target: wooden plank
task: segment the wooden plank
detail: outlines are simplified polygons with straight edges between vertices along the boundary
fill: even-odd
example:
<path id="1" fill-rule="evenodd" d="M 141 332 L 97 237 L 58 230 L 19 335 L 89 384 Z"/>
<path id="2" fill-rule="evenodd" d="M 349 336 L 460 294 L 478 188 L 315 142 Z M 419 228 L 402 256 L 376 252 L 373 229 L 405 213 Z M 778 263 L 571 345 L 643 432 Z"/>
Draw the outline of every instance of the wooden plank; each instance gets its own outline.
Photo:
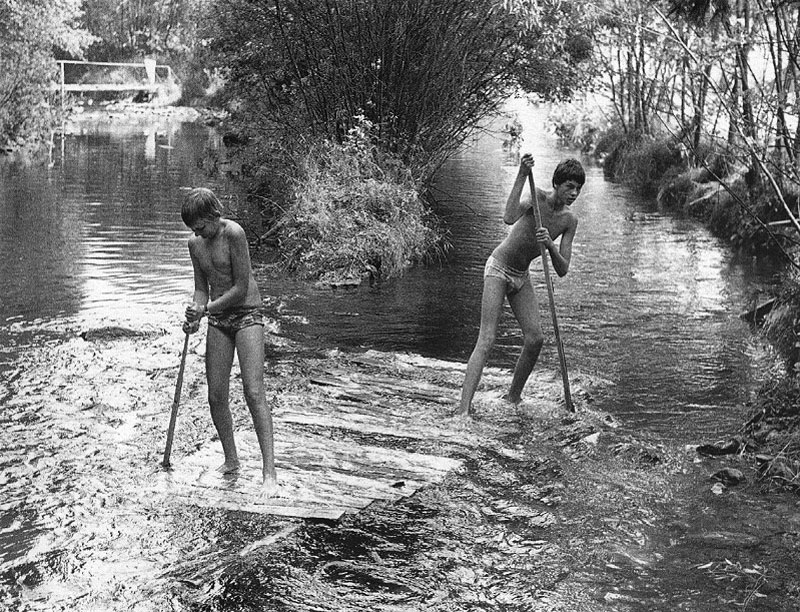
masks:
<path id="1" fill-rule="evenodd" d="M 376 400 L 381 396 L 391 396 L 449 405 L 454 403 L 454 398 L 442 393 L 442 389 L 420 382 L 403 381 L 398 379 L 390 380 L 374 376 L 354 375 L 342 378 L 332 374 L 328 376 L 315 376 L 310 379 L 310 383 L 325 387 L 332 393 L 344 397 L 350 396 L 365 401 Z"/>
<path id="2" fill-rule="evenodd" d="M 357 512 L 377 500 L 393 501 L 412 494 L 426 484 L 438 481 L 460 464 L 458 460 L 396 449 L 365 445 L 354 446 L 351 442 L 302 432 L 290 432 L 276 439 L 276 453 L 280 490 L 277 497 L 263 499 L 260 484 L 260 455 L 254 431 L 237 432 L 237 445 L 242 467 L 236 476 L 222 476 L 212 467 L 222 461 L 218 442 L 210 441 L 188 457 L 174 457 L 172 472 L 158 473 L 153 484 L 155 488 L 184 503 L 287 517 L 335 519 L 346 513 Z"/>
<path id="3" fill-rule="evenodd" d="M 290 518 L 332 520 L 338 520 L 347 512 L 351 512 L 351 508 L 340 507 L 302 506 L 286 506 L 270 504 L 265 502 L 251 502 L 245 503 L 221 497 L 211 499 L 201 496 L 193 495 L 191 491 L 176 493 L 169 498 L 174 502 L 198 507 L 217 508 L 233 511 L 241 511 L 256 514 L 262 514 Z"/>
<path id="4" fill-rule="evenodd" d="M 465 440 L 473 439 L 477 445 L 479 441 L 477 436 L 471 432 L 450 430 L 445 427 L 428 426 L 424 431 L 419 428 L 400 420 L 387 421 L 387 419 L 365 414 L 361 415 L 319 414 L 307 414 L 286 411 L 280 414 L 283 422 L 301 425 L 313 425 L 328 428 L 337 428 L 346 429 L 364 434 L 399 437 L 417 440 L 435 440 L 464 443 Z"/>
<path id="5" fill-rule="evenodd" d="M 174 458 L 174 471 L 156 483 L 181 499 L 195 504 L 286 516 L 326 518 L 359 511 L 377 500 L 392 502 L 412 494 L 428 484 L 438 482 L 462 463 L 449 457 L 410 451 L 422 441 L 479 445 L 478 433 L 454 427 L 443 415 L 440 405 L 454 403 L 453 387 L 428 382 L 424 376 L 441 377 L 440 362 L 393 355 L 386 359 L 374 358 L 371 354 L 360 360 L 365 366 L 380 365 L 381 370 L 369 371 L 328 367 L 307 379 L 311 387 L 282 393 L 273 413 L 275 424 L 275 453 L 279 484 L 279 495 L 263 501 L 260 480 L 260 453 L 254 431 L 248 429 L 235 433 L 242 469 L 236 477 L 224 477 L 212 469 L 223 461 L 218 442 L 209 441 L 189 456 Z"/>

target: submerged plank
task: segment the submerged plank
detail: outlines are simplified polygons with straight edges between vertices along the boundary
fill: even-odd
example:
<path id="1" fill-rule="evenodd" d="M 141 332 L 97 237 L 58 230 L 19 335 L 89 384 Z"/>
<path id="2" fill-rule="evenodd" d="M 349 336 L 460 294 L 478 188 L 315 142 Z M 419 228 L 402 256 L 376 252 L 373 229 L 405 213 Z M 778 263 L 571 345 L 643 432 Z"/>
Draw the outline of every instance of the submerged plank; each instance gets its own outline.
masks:
<path id="1" fill-rule="evenodd" d="M 339 507 L 307 506 L 290 506 L 256 502 L 240 502 L 225 498 L 217 498 L 211 499 L 200 497 L 188 493 L 183 495 L 175 494 L 173 501 L 193 506 L 214 508 L 285 517 L 289 518 L 331 520 L 338 520 L 351 508 Z"/>
<path id="2" fill-rule="evenodd" d="M 345 513 L 357 512 L 377 500 L 393 501 L 412 494 L 421 487 L 440 480 L 451 470 L 459 466 L 461 461 L 448 458 L 362 444 L 357 446 L 346 440 L 337 440 L 304 432 L 287 431 L 276 440 L 276 465 L 279 481 L 279 490 L 276 496 L 264 500 L 260 483 L 260 453 L 254 432 L 237 432 L 237 445 L 242 467 L 237 475 L 222 475 L 213 468 L 223 461 L 218 441 L 210 441 L 188 457 L 174 457 L 172 472 L 158 474 L 154 486 L 178 501 L 194 505 L 289 517 L 306 518 L 336 519 Z"/>

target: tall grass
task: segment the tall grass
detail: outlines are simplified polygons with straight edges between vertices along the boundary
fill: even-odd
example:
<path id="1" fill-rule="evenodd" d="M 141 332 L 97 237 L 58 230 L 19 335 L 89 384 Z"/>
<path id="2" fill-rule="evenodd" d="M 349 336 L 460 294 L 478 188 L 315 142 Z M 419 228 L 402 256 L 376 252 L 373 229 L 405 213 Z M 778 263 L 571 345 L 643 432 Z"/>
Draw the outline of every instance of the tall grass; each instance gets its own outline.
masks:
<path id="1" fill-rule="evenodd" d="M 366 276 L 372 280 L 393 278 L 438 250 L 445 248 L 440 231 L 420 198 L 416 182 L 404 165 L 376 147 L 373 140 L 372 125 L 362 117 L 359 124 L 350 130 L 342 144 L 326 139 L 311 147 L 299 160 L 297 176 L 293 180 L 294 192 L 278 220 L 281 255 L 287 267 L 303 277 L 329 284 L 359 284 Z"/>

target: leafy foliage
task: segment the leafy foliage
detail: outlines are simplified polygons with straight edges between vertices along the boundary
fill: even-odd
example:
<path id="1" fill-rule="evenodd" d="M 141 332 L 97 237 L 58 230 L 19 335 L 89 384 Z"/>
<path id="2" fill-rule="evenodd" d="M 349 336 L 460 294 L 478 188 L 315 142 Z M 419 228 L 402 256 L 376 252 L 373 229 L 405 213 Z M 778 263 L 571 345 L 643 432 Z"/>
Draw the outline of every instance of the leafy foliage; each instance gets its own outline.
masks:
<path id="1" fill-rule="evenodd" d="M 431 226 L 413 180 L 400 163 L 380 152 L 374 144 L 371 124 L 362 116 L 359 124 L 350 130 L 342 144 L 326 141 L 311 149 L 300 161 L 300 174 L 295 183 L 296 193 L 279 223 L 281 227 L 282 255 L 289 266 L 307 277 L 330 283 L 359 284 L 366 273 L 374 279 L 397 276 L 414 262 L 421 261 L 439 243 L 439 233 Z"/>
<path id="2" fill-rule="evenodd" d="M 90 51 L 92 57 L 98 60 L 116 60 L 141 54 L 180 54 L 191 50 L 196 29 L 195 20 L 198 16 L 201 5 L 199 0 L 83 0 L 86 28 L 98 38 Z"/>
<path id="3" fill-rule="evenodd" d="M 262 130 L 326 137 L 341 142 L 355 123 L 353 118 L 363 114 L 375 127 L 380 146 L 417 168 L 436 167 L 496 110 L 514 87 L 521 85 L 553 96 L 569 94 L 578 84 L 576 69 L 586 54 L 588 41 L 564 38 L 567 27 L 562 22 L 573 17 L 572 2 L 499 3 L 495 0 L 331 0 L 322 3 L 306 0 L 223 0 L 214 8 L 216 28 L 209 35 L 220 66 L 227 71 L 231 96 Z"/>
<path id="4" fill-rule="evenodd" d="M 78 26 L 80 15 L 80 0 L 60 0 L 56 3 L 45 0 L 26 0 L 22 3 L 11 0 L 0 0 L 0 40 L 4 41 L 0 55 L 0 138 L 9 141 L 39 134 L 50 122 L 49 86 L 56 80 L 56 66 L 53 60 L 54 50 L 76 55 L 91 41 L 91 37 Z"/>

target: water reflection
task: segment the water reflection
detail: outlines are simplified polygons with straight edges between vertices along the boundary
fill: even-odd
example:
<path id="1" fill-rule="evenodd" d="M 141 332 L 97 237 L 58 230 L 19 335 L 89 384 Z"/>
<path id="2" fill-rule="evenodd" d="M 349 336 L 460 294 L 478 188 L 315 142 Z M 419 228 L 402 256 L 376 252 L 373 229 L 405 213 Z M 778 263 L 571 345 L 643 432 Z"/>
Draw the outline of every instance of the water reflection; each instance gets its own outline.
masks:
<path id="1" fill-rule="evenodd" d="M 235 198 L 236 192 L 228 182 L 211 180 L 202 167 L 207 148 L 215 145 L 215 135 L 204 126 L 152 118 L 135 123 L 94 122 L 77 125 L 60 147 L 57 136 L 50 163 L 18 161 L 0 164 L 0 218 L 2 235 L 0 273 L 5 289 L 0 311 L 0 322 L 77 315 L 113 318 L 127 317 L 133 309 L 159 308 L 190 290 L 189 262 L 185 241 L 188 234 L 179 217 L 181 187 L 210 183 L 224 197 Z M 178 149 L 172 145 L 177 139 L 182 143 Z"/>

